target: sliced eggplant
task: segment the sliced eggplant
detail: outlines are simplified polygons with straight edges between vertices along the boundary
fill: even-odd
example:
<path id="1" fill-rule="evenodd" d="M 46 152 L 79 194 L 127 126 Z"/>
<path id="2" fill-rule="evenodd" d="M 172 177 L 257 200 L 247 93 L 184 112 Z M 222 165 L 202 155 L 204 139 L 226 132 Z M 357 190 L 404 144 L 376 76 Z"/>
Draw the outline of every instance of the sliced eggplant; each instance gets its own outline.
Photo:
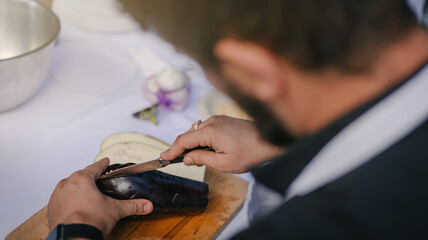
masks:
<path id="1" fill-rule="evenodd" d="M 128 162 L 141 163 L 158 158 L 162 151 L 157 148 L 147 144 L 135 142 L 130 142 L 126 143 L 120 143 L 114 144 L 106 148 L 95 157 L 95 162 L 100 160 L 104 158 L 109 158 L 111 164 L 123 164 Z M 161 171 L 170 174 L 202 182 L 204 179 L 205 170 L 205 166 L 200 167 L 196 166 L 185 166 L 184 163 L 178 163 L 176 164 L 172 164 L 159 170 Z"/>
<path id="2" fill-rule="evenodd" d="M 151 201 L 155 208 L 193 208 L 204 209 L 207 207 L 209 190 L 206 183 L 175 176 L 155 170 L 151 171 L 134 174 L 129 174 L 119 175 L 114 177 L 98 179 L 96 182 L 97 186 L 102 193 L 113 198 L 122 200 L 133 199 L 147 199 Z M 116 164 L 109 167 L 106 171 L 107 173 L 121 167 L 129 166 L 130 164 Z"/>
<path id="3" fill-rule="evenodd" d="M 115 134 L 114 134 L 107 137 L 102 143 L 100 148 L 100 152 L 101 152 L 105 149 L 110 146 L 118 143 L 122 143 L 137 142 L 145 144 L 150 145 L 159 149 L 159 151 L 164 151 L 170 148 L 170 146 L 166 143 L 153 137 L 139 133 L 135 132 L 120 132 Z"/>

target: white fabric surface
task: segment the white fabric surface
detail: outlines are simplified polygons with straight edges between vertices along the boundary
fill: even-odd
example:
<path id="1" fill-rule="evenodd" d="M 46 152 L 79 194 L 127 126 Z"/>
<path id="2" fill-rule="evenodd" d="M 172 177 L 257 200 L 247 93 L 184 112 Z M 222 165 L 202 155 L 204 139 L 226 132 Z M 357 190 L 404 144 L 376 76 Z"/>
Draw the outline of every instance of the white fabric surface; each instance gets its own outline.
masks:
<path id="1" fill-rule="evenodd" d="M 150 121 L 143 121 L 132 118 L 131 114 L 150 105 L 143 95 L 142 88 L 144 77 L 140 73 L 123 87 L 104 95 L 81 94 L 64 86 L 60 81 L 73 81 L 84 73 L 78 69 L 74 71 L 56 71 L 68 60 L 64 50 L 64 57 L 55 57 L 55 63 L 51 65 L 50 73 L 40 91 L 30 101 L 15 109 L 0 113 L 0 208 L 1 212 L 0 225 L 0 238 L 3 239 L 6 235 L 48 203 L 49 198 L 58 181 L 91 163 L 98 152 L 102 140 L 111 134 L 122 131 L 136 131 L 151 135 L 171 144 L 177 135 L 189 129 L 192 123 L 200 118 L 197 109 L 199 99 L 212 87 L 206 80 L 202 73 L 197 74 L 193 71 L 191 82 L 191 100 L 186 108 L 181 112 L 171 112 L 160 109 L 158 113 L 159 124 L 155 126 Z M 62 30 L 57 48 L 66 46 L 61 44 L 74 41 L 91 40 L 92 44 L 82 44 L 80 48 L 73 51 L 96 53 L 94 41 L 100 42 L 99 46 L 105 51 L 105 42 L 112 43 L 112 52 L 123 51 L 130 56 L 140 49 L 149 48 L 161 58 L 179 69 L 187 69 L 189 65 L 188 59 L 182 55 L 175 52 L 174 48 L 154 35 L 138 30 L 119 34 L 99 35 L 74 28 L 63 23 Z M 106 79 L 97 79 L 87 84 L 93 87 L 94 82 L 102 85 L 117 81 L 107 76 L 117 76 L 122 70 L 111 66 L 104 70 L 111 74 L 102 74 Z M 80 58 L 80 65 L 95 65 L 92 57 Z M 124 55 L 112 54 L 105 54 L 105 57 L 120 58 Z M 87 89 L 81 89 L 86 94 Z"/>

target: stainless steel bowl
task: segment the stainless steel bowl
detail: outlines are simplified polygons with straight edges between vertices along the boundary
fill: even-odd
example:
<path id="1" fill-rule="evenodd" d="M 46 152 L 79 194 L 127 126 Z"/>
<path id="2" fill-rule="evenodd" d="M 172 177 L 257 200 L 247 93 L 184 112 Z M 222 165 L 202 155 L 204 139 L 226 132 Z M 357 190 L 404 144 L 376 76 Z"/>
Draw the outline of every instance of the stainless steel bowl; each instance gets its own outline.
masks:
<path id="1" fill-rule="evenodd" d="M 59 33 L 60 29 L 60 23 L 58 18 L 50 9 L 39 3 L 33 0 L 0 0 L 0 111 L 8 110 L 25 102 L 35 94 L 42 84 L 47 74 L 50 62 L 53 44 Z"/>

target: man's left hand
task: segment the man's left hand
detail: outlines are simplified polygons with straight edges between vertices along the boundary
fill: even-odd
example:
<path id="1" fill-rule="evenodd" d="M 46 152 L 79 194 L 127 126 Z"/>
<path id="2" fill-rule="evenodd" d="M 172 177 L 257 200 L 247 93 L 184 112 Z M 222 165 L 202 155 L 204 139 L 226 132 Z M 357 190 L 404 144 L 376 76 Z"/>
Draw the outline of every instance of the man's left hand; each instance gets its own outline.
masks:
<path id="1" fill-rule="evenodd" d="M 117 221 L 124 217 L 134 215 L 146 215 L 153 211 L 153 206 L 151 202 L 143 199 L 125 200 L 117 200 L 102 194 L 98 189 L 95 182 L 105 170 L 109 164 L 109 159 L 103 159 L 85 168 L 74 173 L 68 178 L 60 181 L 53 193 L 48 204 L 48 219 L 50 232 L 57 224 L 68 224 L 77 223 L 88 224 L 96 227 L 102 231 L 104 235 L 110 233 Z"/>

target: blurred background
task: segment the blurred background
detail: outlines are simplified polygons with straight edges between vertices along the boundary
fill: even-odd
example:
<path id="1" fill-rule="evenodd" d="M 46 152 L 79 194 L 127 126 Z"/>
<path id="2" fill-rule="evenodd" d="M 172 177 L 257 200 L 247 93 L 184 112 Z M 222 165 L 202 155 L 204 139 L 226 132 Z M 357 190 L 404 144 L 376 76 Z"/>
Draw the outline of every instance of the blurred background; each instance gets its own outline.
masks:
<path id="1" fill-rule="evenodd" d="M 201 68 L 194 60 L 179 52 L 170 44 L 153 33 L 142 30 L 132 18 L 124 12 L 116 0 L 38 0 L 52 10 L 56 15 L 29 0 L 0 0 L 0 18 L 4 26 L 0 28 L 7 33 L 0 36 L 0 51 L 17 48 L 17 43 L 25 44 L 15 54 L 0 59 L 0 88 L 4 91 L 0 96 L 0 143 L 0 189 L 2 193 L 0 199 L 0 209 L 4 217 L 0 219 L 0 238 L 2 238 L 48 203 L 49 197 L 58 181 L 93 162 L 103 139 L 112 134 L 124 131 L 135 131 L 153 136 L 171 144 L 177 135 L 188 130 L 193 122 L 218 114 L 247 118 L 246 114 L 208 82 Z M 158 105 L 156 126 L 152 121 L 134 118 L 133 114 L 153 105 Z M 40 34 L 41 28 L 46 33 L 35 41 L 15 41 L 14 46 L 8 46 L 5 40 L 15 34 L 21 39 L 35 39 L 35 35 Z M 25 20 L 11 21 L 16 8 L 24 11 Z M 165 95 L 166 103 L 156 98 L 161 90 L 175 91 L 176 95 Z M 55 15 L 59 18 L 61 27 L 58 36 L 56 19 Z M 39 14 L 45 16 L 40 23 L 34 20 Z M 149 87 L 147 79 L 155 79 Z M 7 5 L 14 1 L 13 10 Z M 19 33 L 9 29 L 22 29 Z M 44 67 L 47 71 L 36 71 Z M 251 179 L 244 174 L 242 178 Z M 28 93 L 22 94 L 26 88 Z"/>

